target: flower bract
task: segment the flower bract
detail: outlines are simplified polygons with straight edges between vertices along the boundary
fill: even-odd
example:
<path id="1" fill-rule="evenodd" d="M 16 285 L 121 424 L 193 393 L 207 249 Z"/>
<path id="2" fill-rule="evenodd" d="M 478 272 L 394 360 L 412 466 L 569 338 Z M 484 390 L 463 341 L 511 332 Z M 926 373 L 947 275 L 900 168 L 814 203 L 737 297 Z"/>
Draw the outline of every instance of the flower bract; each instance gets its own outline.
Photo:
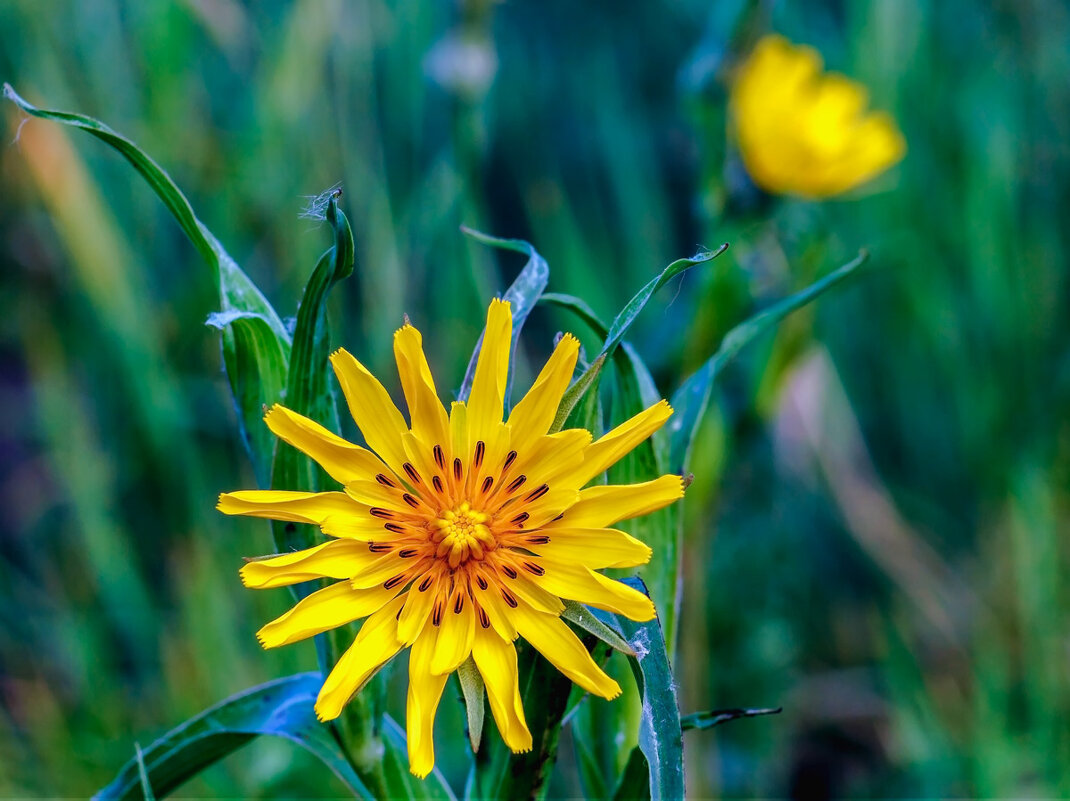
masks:
<path id="1" fill-rule="evenodd" d="M 780 36 L 772 35 L 762 38 L 736 74 L 731 90 L 730 106 L 738 148 L 747 171 L 757 185 L 770 192 L 820 199 L 844 193 L 875 177 L 902 159 L 906 149 L 905 140 L 890 114 L 868 111 L 868 94 L 864 86 L 840 74 L 823 72 L 821 56 L 812 48 L 794 45 Z"/>
<path id="2" fill-rule="evenodd" d="M 579 342 L 565 334 L 524 398 L 504 416 L 513 320 L 509 302 L 492 301 L 469 399 L 445 409 L 439 399 L 418 330 L 407 324 L 395 333 L 394 350 L 410 419 L 407 423 L 382 384 L 346 350 L 335 351 L 330 361 L 367 448 L 346 441 L 312 420 L 276 404 L 265 417 L 276 436 L 315 459 L 343 489 L 329 492 L 239 491 L 220 496 L 221 512 L 318 525 L 328 541 L 310 549 L 249 561 L 240 572 L 246 587 L 274 588 L 322 578 L 334 580 L 258 631 L 263 647 L 280 647 L 363 618 L 358 634 L 326 678 L 315 705 L 320 720 L 332 720 L 385 662 L 409 647 L 407 726 L 410 769 L 423 777 L 434 767 L 432 726 L 447 677 L 470 658 L 483 677 L 493 716 L 507 746 L 519 753 L 532 747 L 518 685 L 516 639 L 522 637 L 574 683 L 603 698 L 617 697 L 621 688 L 596 664 L 577 636 L 561 618 L 564 598 L 638 620 L 651 620 L 655 609 L 647 596 L 598 572 L 602 568 L 639 566 L 650 560 L 651 549 L 613 524 L 660 509 L 683 496 L 682 477 L 670 474 L 642 484 L 586 486 L 658 429 L 673 411 L 663 400 L 596 440 L 583 428 L 549 433 L 577 363 Z"/>

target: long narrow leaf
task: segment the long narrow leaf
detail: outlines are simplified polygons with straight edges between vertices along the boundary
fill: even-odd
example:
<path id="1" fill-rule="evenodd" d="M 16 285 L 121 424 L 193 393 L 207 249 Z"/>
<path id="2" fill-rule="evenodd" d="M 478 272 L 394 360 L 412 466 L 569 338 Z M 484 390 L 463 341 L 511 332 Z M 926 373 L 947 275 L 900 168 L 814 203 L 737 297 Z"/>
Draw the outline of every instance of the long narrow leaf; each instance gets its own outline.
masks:
<path id="1" fill-rule="evenodd" d="M 497 238 L 462 226 L 463 233 L 483 244 L 528 255 L 528 262 L 503 296 L 503 300 L 509 301 L 511 305 L 513 324 L 507 385 L 505 395 L 505 406 L 509 409 L 514 373 L 513 366 L 520 333 L 524 323 L 548 283 L 549 269 L 547 262 L 530 244 L 522 240 Z M 467 400 L 475 374 L 475 370 L 483 340 L 481 336 L 469 363 L 463 382 L 458 394 L 459 400 Z"/>
<path id="2" fill-rule="evenodd" d="M 138 171 L 172 214 L 184 232 L 213 271 L 218 286 L 220 310 L 224 317 L 216 319 L 217 327 L 222 327 L 223 355 L 229 381 L 238 409 L 243 435 L 260 482 L 266 484 L 270 470 L 272 439 L 259 430 L 262 405 L 277 402 L 282 385 L 278 377 L 285 376 L 290 347 L 290 338 L 282 321 L 260 291 L 229 255 L 208 228 L 196 217 L 189 202 L 165 171 L 135 144 L 100 121 L 84 115 L 36 107 L 18 95 L 10 85 L 4 84 L 3 95 L 28 114 L 83 130 L 113 147 Z M 256 319 L 262 321 L 255 326 L 238 323 L 238 319 Z M 253 330 L 262 324 L 264 330 Z"/>
<path id="3" fill-rule="evenodd" d="M 310 752 L 335 774 L 356 797 L 370 800 L 374 798 L 351 768 L 329 727 L 318 722 L 313 711 L 314 702 L 322 682 L 322 674 L 313 671 L 272 681 L 233 696 L 175 728 L 143 750 L 140 761 L 136 756 L 121 769 L 116 779 L 96 795 L 96 799 L 144 799 L 141 768 L 144 768 L 145 781 L 159 798 L 165 797 L 190 778 L 260 735 L 274 736 L 289 740 Z"/>
<path id="4" fill-rule="evenodd" d="M 684 798 L 683 750 L 681 724 L 673 677 L 660 624 L 657 619 L 644 623 L 638 623 L 617 615 L 618 627 L 638 654 L 631 662 L 643 701 L 639 740 L 639 745 L 649 765 L 650 798 L 654 801 L 665 801 Z M 646 589 L 639 579 L 624 579 L 626 583 L 645 593 Z"/>
<path id="5" fill-rule="evenodd" d="M 688 467 L 691 446 L 709 400 L 713 383 L 727 364 L 748 344 L 773 327 L 789 314 L 801 308 L 849 277 L 864 264 L 869 255 L 862 250 L 856 258 L 799 292 L 781 300 L 732 329 L 724 338 L 719 348 L 699 370 L 686 379 L 673 396 L 671 402 L 676 412 L 667 424 L 670 440 L 670 469 L 674 472 L 684 473 Z"/>

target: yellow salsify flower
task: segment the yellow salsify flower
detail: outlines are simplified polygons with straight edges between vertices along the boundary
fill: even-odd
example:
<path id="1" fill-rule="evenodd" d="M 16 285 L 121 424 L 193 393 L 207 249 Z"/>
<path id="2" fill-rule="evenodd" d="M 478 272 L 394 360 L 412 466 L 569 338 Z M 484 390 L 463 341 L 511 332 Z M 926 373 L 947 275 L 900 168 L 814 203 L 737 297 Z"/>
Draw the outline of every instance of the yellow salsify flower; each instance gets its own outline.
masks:
<path id="1" fill-rule="evenodd" d="M 330 358 L 353 417 L 371 451 L 348 442 L 313 421 L 276 404 L 266 415 L 267 426 L 281 439 L 315 459 L 345 492 L 240 491 L 220 496 L 221 512 L 319 525 L 330 541 L 306 550 L 250 561 L 240 571 L 246 587 L 274 588 L 320 578 L 340 580 L 308 596 L 257 633 L 264 648 L 279 647 L 366 617 L 353 643 L 326 678 L 314 707 L 320 720 L 335 719 L 349 699 L 394 655 L 410 647 L 407 723 L 410 770 L 424 778 L 435 764 L 431 729 L 447 677 L 471 657 L 484 680 L 492 714 L 506 744 L 516 753 L 532 749 L 518 685 L 516 637 L 523 637 L 569 679 L 591 693 L 611 700 L 622 690 L 597 664 L 561 616 L 565 598 L 642 621 L 654 618 L 654 606 L 645 595 L 596 571 L 602 568 L 639 566 L 650 561 L 651 549 L 612 524 L 660 509 L 683 496 L 682 477 L 670 474 L 642 484 L 584 487 L 664 424 L 673 411 L 664 400 L 597 439 L 581 428 L 548 434 L 577 362 L 579 341 L 565 334 L 528 393 L 503 421 L 512 327 L 510 303 L 496 300 L 489 307 L 485 334 L 468 402 L 454 402 L 448 414 L 439 400 L 418 331 L 408 323 L 394 334 L 394 350 L 411 421 L 408 426 L 381 383 L 349 353 L 340 349 Z"/>
<path id="2" fill-rule="evenodd" d="M 873 178 L 901 160 L 906 152 L 905 140 L 891 115 L 883 112 L 867 112 L 868 94 L 864 86 L 837 73 L 823 73 L 822 57 L 811 47 L 797 46 L 780 36 L 770 35 L 762 38 L 735 75 L 730 94 L 730 106 L 738 148 L 747 171 L 757 185 L 772 193 L 797 195 L 809 198 L 823 198 L 841 194 Z"/>

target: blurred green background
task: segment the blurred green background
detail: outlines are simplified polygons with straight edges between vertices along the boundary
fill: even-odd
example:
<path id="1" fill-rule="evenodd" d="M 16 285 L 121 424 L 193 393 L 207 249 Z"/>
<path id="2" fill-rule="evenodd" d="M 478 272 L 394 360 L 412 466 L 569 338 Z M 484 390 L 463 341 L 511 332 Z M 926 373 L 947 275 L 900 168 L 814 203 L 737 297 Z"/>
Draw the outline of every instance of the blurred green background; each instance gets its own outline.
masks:
<path id="1" fill-rule="evenodd" d="M 1061 0 L 980 3 L 958 0 L 618 3 L 431 1 L 8 0 L 0 5 L 0 75 L 33 103 L 93 114 L 134 139 L 173 175 L 203 219 L 284 315 L 291 315 L 316 257 L 330 242 L 324 224 L 298 217 L 308 197 L 341 182 L 356 238 L 358 272 L 335 292 L 334 337 L 392 383 L 390 336 L 406 312 L 424 332 L 441 387 L 458 385 L 489 297 L 504 289 L 520 264 L 468 242 L 458 225 L 531 240 L 551 264 L 551 290 L 581 295 L 607 318 L 669 260 L 731 240 L 729 254 L 660 294 L 639 320 L 632 338 L 668 396 L 742 317 L 870 248 L 871 269 L 795 317 L 729 369 L 699 436 L 687 501 L 687 551 L 678 678 L 683 709 L 783 705 L 785 713 L 685 735 L 689 788 L 694 797 L 1063 796 L 1070 794 L 1070 531 L 1070 352 L 1067 269 L 1070 240 L 1070 12 Z M 9 103 L 0 122 L 0 796 L 83 795 L 108 781 L 133 750 L 201 709 L 251 684 L 315 665 L 310 644 L 261 653 L 252 632 L 290 603 L 286 592 L 249 593 L 236 580 L 241 557 L 271 551 L 266 523 L 225 519 L 213 510 L 217 492 L 254 485 L 222 374 L 217 332 L 202 324 L 216 303 L 210 275 L 167 212 L 125 162 L 98 142 L 41 120 L 25 123 Z M 862 195 L 816 204 L 768 199 L 750 187 L 725 139 L 724 78 L 734 55 L 769 28 L 820 49 L 830 66 L 858 78 L 899 121 L 910 147 L 906 160 Z M 260 740 L 184 787 L 184 795 L 333 795 L 341 789 L 314 761 L 284 743 Z M 563 312 L 540 307 L 526 328 L 524 375 L 547 354 L 558 329 L 591 335 Z M 438 719 L 439 764 L 454 782 L 462 782 L 461 708 L 448 695 Z M 575 755 L 563 749 L 553 792 L 576 793 Z"/>

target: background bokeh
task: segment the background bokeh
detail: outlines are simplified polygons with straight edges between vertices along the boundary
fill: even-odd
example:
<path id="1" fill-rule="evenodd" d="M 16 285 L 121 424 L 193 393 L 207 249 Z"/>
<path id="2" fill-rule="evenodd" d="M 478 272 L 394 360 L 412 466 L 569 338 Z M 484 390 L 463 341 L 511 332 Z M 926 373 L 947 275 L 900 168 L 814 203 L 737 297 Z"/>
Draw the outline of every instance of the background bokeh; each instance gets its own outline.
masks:
<path id="1" fill-rule="evenodd" d="M 751 312 L 870 248 L 872 267 L 744 355 L 723 379 L 697 444 L 687 505 L 687 554 L 678 677 L 683 709 L 784 705 L 784 714 L 686 734 L 688 782 L 694 797 L 1049 797 L 1070 795 L 1070 530 L 1070 292 L 1070 12 L 1062 1 L 834 0 L 770 4 L 684 0 L 672 3 L 367 0 L 92 0 L 0 2 L 0 75 L 33 103 L 91 113 L 131 137 L 170 171 L 205 221 L 284 315 L 293 315 L 302 285 L 330 238 L 321 222 L 298 218 L 308 197 L 341 182 L 356 238 L 357 274 L 335 291 L 334 339 L 390 377 L 390 335 L 406 312 L 424 331 L 441 386 L 458 385 L 489 297 L 504 288 L 520 264 L 462 238 L 459 224 L 532 241 L 551 264 L 551 290 L 578 293 L 608 318 L 665 263 L 729 239 L 730 253 L 657 296 L 631 336 L 667 396 L 716 346 L 722 333 Z M 254 683 L 315 665 L 311 645 L 260 652 L 252 631 L 287 607 L 288 594 L 243 591 L 235 575 L 242 556 L 271 551 L 266 523 L 222 518 L 213 509 L 218 491 L 253 486 L 222 372 L 217 332 L 203 323 L 216 304 L 210 274 L 162 206 L 121 158 L 88 137 L 19 115 L 8 103 L 0 124 L 0 796 L 83 795 L 109 780 L 134 749 L 213 702 Z M 725 76 L 734 54 L 768 28 L 819 48 L 830 65 L 860 79 L 899 121 L 910 147 L 905 161 L 862 194 L 821 204 L 769 199 L 750 187 L 725 136 Z M 282 742 L 260 740 L 184 787 L 188 795 L 331 795 L 341 790 L 316 762 Z M 539 308 L 524 336 L 528 363 L 539 363 L 560 328 L 591 336 L 562 311 Z M 460 708 L 447 697 L 439 722 L 440 766 L 458 781 Z M 555 792 L 574 792 L 574 755 L 562 751 Z"/>

